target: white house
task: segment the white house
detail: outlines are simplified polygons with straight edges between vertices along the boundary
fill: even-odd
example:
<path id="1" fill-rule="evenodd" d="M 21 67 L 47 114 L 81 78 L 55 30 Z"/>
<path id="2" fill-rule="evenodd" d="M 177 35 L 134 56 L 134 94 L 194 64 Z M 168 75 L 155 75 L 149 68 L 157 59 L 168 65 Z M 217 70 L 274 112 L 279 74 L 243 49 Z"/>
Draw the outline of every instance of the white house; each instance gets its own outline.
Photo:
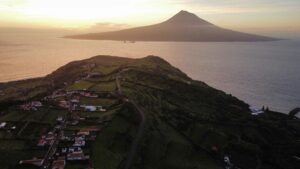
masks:
<path id="1" fill-rule="evenodd" d="M 5 127 L 7 124 L 6 122 L 2 122 L 0 125 L 0 129 Z"/>
<path id="2" fill-rule="evenodd" d="M 98 111 L 102 111 L 102 112 L 107 110 L 105 109 L 101 106 L 97 106 L 87 105 L 81 105 L 80 107 L 84 108 L 85 111 L 93 112 Z"/>
<path id="3" fill-rule="evenodd" d="M 255 115 L 254 116 L 264 113 L 265 112 L 261 109 L 259 109 L 255 107 L 251 106 L 250 108 L 251 112 L 251 115 Z"/>

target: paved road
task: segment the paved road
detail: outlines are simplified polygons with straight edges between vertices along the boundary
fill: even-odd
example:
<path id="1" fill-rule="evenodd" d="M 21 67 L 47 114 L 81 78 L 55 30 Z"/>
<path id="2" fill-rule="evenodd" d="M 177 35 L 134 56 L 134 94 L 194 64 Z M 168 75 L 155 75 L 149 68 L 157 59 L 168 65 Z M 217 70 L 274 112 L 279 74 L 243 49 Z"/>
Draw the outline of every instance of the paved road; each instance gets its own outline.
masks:
<path id="1" fill-rule="evenodd" d="M 139 117 L 140 122 L 136 136 L 131 145 L 127 158 L 125 162 L 124 169 L 128 169 L 130 168 L 135 155 L 138 147 L 139 142 L 141 139 L 143 135 L 145 122 L 145 116 L 143 110 L 133 101 L 129 99 L 125 96 L 123 95 L 120 83 L 121 73 L 122 73 L 131 69 L 127 68 L 122 70 L 118 73 L 116 78 L 117 92 L 122 101 L 130 103 L 135 107 L 137 114 Z"/>
<path id="2" fill-rule="evenodd" d="M 52 158 L 54 155 L 58 147 L 60 140 L 60 133 L 62 129 L 63 128 L 58 128 L 60 129 L 56 129 L 53 131 L 55 135 L 53 140 L 45 156 L 44 155 L 44 159 L 42 167 L 44 169 L 48 169 L 50 166 L 51 160 L 53 160 Z M 65 119 L 61 125 L 62 127 L 66 125 L 66 121 Z"/>
<path id="3" fill-rule="evenodd" d="M 44 159 L 43 163 L 42 168 L 49 168 L 50 164 L 51 156 L 52 158 L 55 153 L 59 143 L 58 136 L 55 136 L 55 138 L 49 148 L 44 158 Z"/>

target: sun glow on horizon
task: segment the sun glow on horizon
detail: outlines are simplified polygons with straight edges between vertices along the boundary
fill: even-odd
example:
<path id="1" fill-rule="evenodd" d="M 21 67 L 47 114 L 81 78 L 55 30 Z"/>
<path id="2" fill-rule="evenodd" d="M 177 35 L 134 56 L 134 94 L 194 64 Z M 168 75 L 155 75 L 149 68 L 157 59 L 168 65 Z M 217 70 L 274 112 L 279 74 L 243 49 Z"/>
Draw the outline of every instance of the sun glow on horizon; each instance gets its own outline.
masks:
<path id="1" fill-rule="evenodd" d="M 0 27 L 33 27 L 68 28 L 79 28 L 84 29 L 92 26 L 98 23 L 128 24 L 132 26 L 137 26 L 156 23 L 164 20 L 170 17 L 182 9 L 192 12 L 215 24 L 229 28 L 236 29 L 253 29 L 257 28 L 261 29 L 284 30 L 300 30 L 300 15 L 299 11 L 300 1 L 294 0 L 281 1 L 279 0 L 267 0 L 263 1 L 257 0 L 213 0 L 209 1 L 203 0 L 129 0 L 62 0 L 0 0 Z"/>
<path id="2" fill-rule="evenodd" d="M 1 15 L 6 17 L 7 21 L 16 20 L 29 20 L 44 23 L 48 22 L 50 24 L 62 24 L 62 26 L 70 27 L 85 26 L 89 24 L 89 23 L 101 21 L 104 22 L 116 22 L 123 23 L 129 21 L 135 23 L 142 19 L 136 16 L 141 16 L 141 13 L 157 13 L 157 9 L 156 11 L 155 8 L 151 9 L 147 6 L 149 0 L 131 0 L 127 1 L 121 0 L 109 0 L 111 1 L 93 0 L 78 1 L 70 0 L 25 0 L 6 0 L 6 3 L 2 4 L 0 3 L 0 9 Z"/>

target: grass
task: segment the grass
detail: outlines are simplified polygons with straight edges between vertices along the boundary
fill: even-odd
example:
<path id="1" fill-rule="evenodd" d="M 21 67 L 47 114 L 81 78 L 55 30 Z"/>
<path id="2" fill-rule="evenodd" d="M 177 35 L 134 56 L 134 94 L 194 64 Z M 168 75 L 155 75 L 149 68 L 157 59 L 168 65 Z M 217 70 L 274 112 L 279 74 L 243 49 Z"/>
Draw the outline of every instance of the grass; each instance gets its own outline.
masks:
<path id="1" fill-rule="evenodd" d="M 115 81 L 115 78 L 116 74 L 110 74 L 106 75 L 97 77 L 88 78 L 90 79 L 87 80 L 94 83 L 105 82 L 103 83 L 111 81 Z"/>
<path id="2" fill-rule="evenodd" d="M 32 159 L 34 157 L 44 157 L 42 156 L 46 153 L 45 152 L 40 150 L 22 149 L 17 150 L 15 149 L 10 149 L 4 150 L 0 149 L 0 155 L 1 153 L 0 160 L 0 168 L 3 169 L 20 168 L 24 169 L 25 168 L 18 165 L 18 164 L 20 160 Z"/>
<path id="3" fill-rule="evenodd" d="M 109 119 L 113 117 L 118 111 L 118 109 L 112 109 L 114 110 L 109 110 L 105 112 L 80 112 L 79 114 L 81 117 L 85 117 L 96 118 L 101 121 L 103 119 Z"/>
<path id="4" fill-rule="evenodd" d="M 43 85 L 43 81 L 42 83 L 39 79 L 32 79 L 28 80 L 20 81 L 16 81 L 0 84 L 0 90 L 4 91 L 5 94 L 9 95 L 17 92 L 21 90 L 30 89 Z"/>
<path id="5" fill-rule="evenodd" d="M 114 153 L 104 146 L 98 144 L 94 146 L 94 151 L 92 159 L 94 164 L 95 168 L 102 169 L 117 169 L 123 158 L 122 156 L 117 153 Z"/>
<path id="6" fill-rule="evenodd" d="M 40 109 L 36 111 L 25 111 L 22 113 L 26 114 L 25 118 L 22 119 L 22 121 L 31 121 L 40 122 L 44 116 L 48 112 L 47 109 Z"/>
<path id="7" fill-rule="evenodd" d="M 0 117 L 0 121 L 2 122 L 9 121 L 20 121 L 28 115 L 24 112 L 21 112 L 16 110 L 12 110 L 8 112 L 5 115 Z"/>
<path id="8" fill-rule="evenodd" d="M 125 118 L 119 115 L 117 115 L 113 120 L 108 127 L 103 130 L 97 138 L 92 147 L 92 160 L 95 168 L 100 169 L 114 169 L 118 168 L 120 164 L 125 158 L 128 152 L 131 142 L 134 136 L 132 133 L 136 133 L 135 126 Z"/>
<path id="9" fill-rule="evenodd" d="M 0 150 L 21 150 L 25 148 L 26 146 L 26 142 L 22 140 L 0 140 Z"/>
<path id="10" fill-rule="evenodd" d="M 29 138 L 33 139 L 33 138 L 37 139 L 38 138 L 49 129 L 50 126 L 46 124 L 45 124 L 30 122 L 29 124 L 25 126 L 25 128 L 21 131 L 20 136 L 24 137 L 25 138 Z"/>
<path id="11" fill-rule="evenodd" d="M 80 90 L 84 90 L 89 89 L 89 86 L 90 88 L 93 84 L 93 83 L 86 81 L 80 81 L 71 85 L 66 88 L 67 91 Z"/>
<path id="12" fill-rule="evenodd" d="M 80 163 L 76 162 L 78 163 L 72 162 L 74 163 L 67 162 L 65 169 L 84 169 L 88 167 L 88 162 L 82 162 Z"/>
<path id="13" fill-rule="evenodd" d="M 114 99 L 102 98 L 93 98 L 85 97 L 81 97 L 80 100 L 80 104 L 87 105 L 103 106 L 108 106 L 112 105 L 115 101 Z"/>
<path id="14" fill-rule="evenodd" d="M 39 110 L 35 111 L 26 111 L 12 110 L 8 112 L 4 116 L 0 117 L 0 122 L 11 121 L 17 121 L 15 122 L 22 121 L 39 122 L 51 124 L 54 124 L 58 116 L 62 116 L 66 114 L 67 113 L 66 111 L 58 110 L 52 110 L 45 108 L 40 108 Z"/>
<path id="15" fill-rule="evenodd" d="M 170 168 L 178 169 L 189 168 L 205 168 L 218 169 L 222 168 L 220 164 L 216 163 L 216 161 L 205 152 L 201 150 L 195 151 L 193 145 L 174 129 L 167 124 L 163 121 L 157 120 L 156 126 L 154 131 L 146 131 L 146 135 L 145 145 L 142 150 L 145 154 L 144 162 L 144 166 L 148 166 L 150 168 L 155 168 L 159 169 Z M 155 116 L 151 118 L 156 118 Z"/>
<path id="16" fill-rule="evenodd" d="M 115 81 L 110 81 L 112 82 L 104 82 L 98 83 L 90 88 L 89 90 L 99 92 L 111 92 L 116 90 L 116 86 Z"/>
<path id="17" fill-rule="evenodd" d="M 54 125 L 54 124 L 56 121 L 57 117 L 66 115 L 69 112 L 62 110 L 50 110 L 45 114 L 44 115 L 44 116 L 41 121 L 41 122 L 48 123 L 52 125 Z"/>
<path id="18" fill-rule="evenodd" d="M 237 167 L 246 169 L 257 168 L 256 161 L 262 162 L 260 168 L 283 168 L 290 169 L 297 168 L 297 163 L 290 158 L 297 155 L 299 126 L 299 121 L 267 113 L 253 118 L 249 113 L 248 105 L 234 97 L 223 92 L 212 88 L 201 82 L 193 81 L 178 70 L 157 57 L 148 57 L 141 59 L 130 59 L 102 56 L 98 56 L 91 59 L 71 65 L 54 73 L 53 77 L 56 87 L 62 87 L 64 82 L 70 82 L 86 76 L 88 70 L 81 70 L 82 65 L 89 63 L 94 63 L 98 66 L 94 70 L 105 76 L 96 76 L 88 81 L 81 81 L 68 87 L 67 90 L 75 90 L 92 89 L 99 92 L 115 90 L 115 84 L 113 80 L 116 75 L 110 73 L 121 67 L 136 67 L 121 76 L 126 80 L 121 82 L 123 93 L 145 111 L 146 121 L 143 138 L 140 140 L 139 149 L 134 160 L 133 169 L 143 168 L 148 169 L 168 169 L 203 168 L 218 169 L 223 168 L 221 162 L 224 153 L 229 154 L 232 161 Z M 120 111 L 112 110 L 105 112 L 80 112 L 81 116 L 97 117 L 95 119 L 91 118 L 67 129 L 69 133 L 74 129 L 89 125 L 105 126 L 91 146 L 91 161 L 96 169 L 110 169 L 121 168 L 132 142 L 135 137 L 139 120 L 135 112 L 130 103 L 124 103 Z M 7 121 L 9 125 L 16 125 L 17 129 L 12 134 L 20 133 L 18 137 L 22 139 L 31 139 L 32 144 L 36 144 L 34 138 L 44 132 L 47 127 L 55 122 L 56 117 L 66 112 L 62 111 L 42 109 L 36 112 L 19 112 L 15 110 L 5 110 L 6 114 L 0 117 L 0 121 Z M 19 159 L 30 159 L 35 156 L 34 152 L 28 152 L 27 143 L 19 140 L 5 141 L 0 144 L 0 168 L 14 168 Z M 43 88 L 36 88 L 34 81 L 26 84 L 10 84 L 3 87 L 0 83 L 0 89 L 10 94 L 3 97 L 19 98 L 23 99 L 43 93 Z M 81 104 L 100 105 L 112 105 L 115 100 L 82 97 Z M 0 131 L 0 138 L 7 139 L 13 139 L 10 134 Z M 218 149 L 214 157 L 207 154 L 215 144 Z M 68 165 L 67 168 L 80 168 L 84 166 Z M 101 123 L 105 118 L 109 118 L 110 123 Z M 0 101 L 3 107 L 8 103 Z M 124 111 L 123 107 L 127 107 L 127 111 Z M 39 120 L 45 124 L 38 124 Z M 266 163 L 272 167 L 265 167 Z"/>
<path id="19" fill-rule="evenodd" d="M 44 150 L 30 149 L 28 142 L 23 140 L 0 140 L 0 168 L 3 169 L 17 168 L 21 168 L 18 164 L 20 160 L 24 160 L 31 159 L 34 157 L 43 157 L 46 152 Z"/>
<path id="20" fill-rule="evenodd" d="M 98 72 L 100 72 L 105 75 L 109 74 L 119 68 L 119 66 L 115 65 L 99 65 L 94 69 L 93 70 L 93 71 Z"/>

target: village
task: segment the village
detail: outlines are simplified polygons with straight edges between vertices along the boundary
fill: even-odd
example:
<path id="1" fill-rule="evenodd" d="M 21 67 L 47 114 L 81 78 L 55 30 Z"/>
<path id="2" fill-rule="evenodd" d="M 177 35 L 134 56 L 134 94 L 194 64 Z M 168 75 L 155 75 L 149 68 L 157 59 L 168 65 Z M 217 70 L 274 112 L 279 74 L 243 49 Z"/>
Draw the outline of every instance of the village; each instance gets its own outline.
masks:
<path id="1" fill-rule="evenodd" d="M 68 110 L 68 113 L 63 116 L 58 116 L 56 120 L 56 125 L 49 131 L 41 136 L 36 146 L 43 148 L 49 148 L 43 159 L 30 159 L 20 161 L 20 165 L 33 165 L 44 168 L 60 169 L 64 169 L 67 163 L 77 163 L 81 166 L 87 166 L 84 168 L 93 168 L 93 165 L 90 161 L 90 153 L 89 147 L 96 138 L 101 130 L 110 120 L 111 116 L 105 116 L 101 119 L 91 114 L 106 114 L 108 107 L 101 105 L 94 105 L 82 104 L 81 98 L 87 99 L 94 101 L 100 98 L 103 99 L 109 98 L 110 99 L 117 99 L 110 93 L 104 93 L 98 94 L 94 92 L 83 90 L 72 91 L 58 90 L 53 93 L 53 94 L 42 99 L 43 102 L 55 102 L 58 107 Z M 26 110 L 31 109 L 35 110 L 42 106 L 41 102 L 35 101 L 20 107 Z"/>
<path id="2" fill-rule="evenodd" d="M 101 137 L 101 131 L 108 125 L 120 106 L 122 102 L 121 96 L 120 86 L 117 75 L 116 83 L 106 91 L 100 91 L 90 90 L 86 88 L 86 81 L 77 81 L 70 87 L 66 87 L 62 89 L 55 90 L 52 94 L 44 97 L 39 100 L 34 100 L 21 104 L 18 109 L 24 113 L 35 113 L 43 112 L 45 108 L 53 110 L 60 113 L 54 115 L 52 125 L 47 127 L 38 136 L 38 138 L 32 147 L 42 152 L 34 154 L 30 158 L 25 158 L 19 161 L 19 165 L 22 168 L 35 168 L 54 169 L 77 168 L 81 168 L 90 169 L 94 168 L 93 159 L 92 146 L 97 137 Z M 18 126 L 18 123 L 4 121 L 0 123 L 0 129 L 9 133 L 11 132 L 21 136 L 27 129 L 32 124 L 27 122 L 24 126 Z M 225 167 L 230 169 L 233 165 L 230 160 L 229 156 L 225 155 L 223 160 Z M 252 108 L 252 115 L 255 116 L 264 112 L 263 110 Z M 32 127 L 41 127 L 37 125 Z M 141 113 L 142 120 L 144 118 Z M 128 99 L 124 98 L 127 101 L 128 103 Z M 27 132 L 31 133 L 32 131 Z"/>
<path id="3" fill-rule="evenodd" d="M 46 107 L 53 109 L 57 109 L 66 112 L 57 116 L 55 119 L 54 125 L 41 134 L 35 145 L 37 149 L 44 150 L 44 154 L 39 156 L 34 156 L 28 159 L 23 159 L 19 161 L 19 165 L 23 168 L 30 168 L 34 167 L 39 168 L 63 169 L 67 166 L 82 168 L 90 169 L 94 167 L 91 161 L 91 147 L 97 136 L 100 135 L 101 130 L 109 123 L 114 114 L 117 110 L 120 104 L 113 92 L 99 92 L 84 90 L 74 90 L 68 91 L 64 89 L 60 89 L 55 91 L 50 95 L 43 98 L 39 101 L 30 101 L 19 106 L 20 111 L 27 112 L 37 112 Z M 0 127 L 1 130 L 6 130 L 6 132 L 12 132 L 18 129 L 17 123 L 15 126 L 12 122 L 1 122 Z"/>

